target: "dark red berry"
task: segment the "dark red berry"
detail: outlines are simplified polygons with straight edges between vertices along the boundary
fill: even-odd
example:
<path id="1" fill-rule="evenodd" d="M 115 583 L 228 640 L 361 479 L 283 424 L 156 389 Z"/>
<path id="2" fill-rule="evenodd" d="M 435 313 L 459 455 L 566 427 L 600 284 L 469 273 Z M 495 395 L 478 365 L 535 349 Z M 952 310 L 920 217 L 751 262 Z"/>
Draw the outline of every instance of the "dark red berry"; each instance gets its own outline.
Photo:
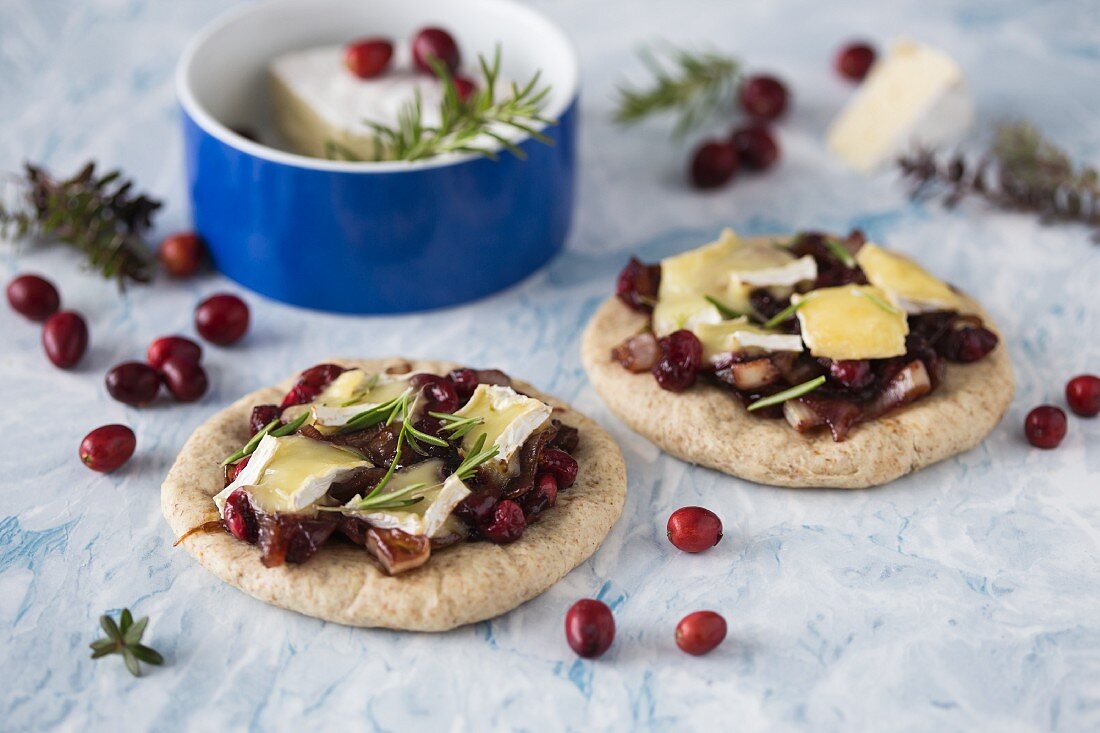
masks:
<path id="1" fill-rule="evenodd" d="M 300 374 L 297 382 L 285 396 L 281 404 L 283 409 L 295 405 L 309 403 L 316 399 L 324 389 L 347 369 L 333 364 L 319 364 L 304 371 Z"/>
<path id="2" fill-rule="evenodd" d="M 232 470 L 231 482 L 238 477 L 247 465 L 251 457 L 252 456 L 246 456 L 237 463 L 233 465 Z"/>
<path id="3" fill-rule="evenodd" d="M 555 505 L 559 488 L 558 480 L 552 475 L 547 473 L 538 475 L 535 482 L 535 491 L 545 502 L 546 506 L 551 507 Z"/>
<path id="4" fill-rule="evenodd" d="M 667 524 L 667 535 L 670 542 L 680 550 L 691 553 L 699 553 L 716 545 L 722 538 L 723 534 L 721 521 L 717 515 L 709 510 L 698 506 L 689 506 L 678 509 L 670 515 Z"/>
<path id="5" fill-rule="evenodd" d="M 516 502 L 509 500 L 503 500 L 496 504 L 491 520 L 481 528 L 481 534 L 488 540 L 497 544 L 507 544 L 518 540 L 522 535 L 526 527 L 526 520 L 523 510 Z"/>
<path id="6" fill-rule="evenodd" d="M 420 389 L 428 411 L 450 413 L 458 409 L 459 401 L 458 395 L 453 383 L 448 378 L 436 375 L 424 373 L 418 373 L 409 378 L 409 384 L 415 389 Z"/>
<path id="7" fill-rule="evenodd" d="M 568 611 L 565 618 L 565 634 L 568 644 L 577 655 L 584 658 L 596 658 L 605 653 L 614 641 L 615 633 L 615 622 L 610 608 L 603 602 L 593 599 L 583 599 L 576 602 Z"/>
<path id="8" fill-rule="evenodd" d="M 97 428 L 86 435 L 80 445 L 79 454 L 82 462 L 91 469 L 100 472 L 111 472 L 125 464 L 133 454 L 136 446 L 136 438 L 132 430 L 125 425 L 111 424 Z"/>
<path id="9" fill-rule="evenodd" d="M 937 344 L 937 351 L 946 358 L 952 361 L 964 363 L 970 363 L 981 359 L 994 349 L 998 343 L 998 337 L 991 331 L 983 327 L 966 327 L 948 332 Z"/>
<path id="10" fill-rule="evenodd" d="M 575 482 L 579 469 L 577 461 L 565 451 L 557 448 L 545 448 L 539 456 L 538 467 L 539 471 L 551 474 L 556 480 L 558 485 L 562 488 L 570 488 Z"/>
<path id="11" fill-rule="evenodd" d="M 208 380 L 204 369 L 195 361 L 182 356 L 171 356 L 163 362 L 160 372 L 165 385 L 175 399 L 182 402 L 192 402 L 201 398 L 206 392 L 208 388 Z"/>
<path id="12" fill-rule="evenodd" d="M 660 340 L 661 355 L 652 372 L 660 387 L 667 390 L 677 392 L 685 390 L 692 386 L 702 365 L 703 350 L 701 342 L 691 331 L 681 329 Z"/>
<path id="13" fill-rule="evenodd" d="M 254 406 L 250 416 L 250 435 L 254 435 L 273 421 L 281 417 L 282 409 L 278 405 L 270 404 Z"/>
<path id="14" fill-rule="evenodd" d="M 348 44 L 344 51 L 344 62 L 349 71 L 360 79 L 368 79 L 376 77 L 385 72 L 389 65 L 393 55 L 393 44 L 385 38 L 374 37 L 361 39 Z"/>
<path id="15" fill-rule="evenodd" d="M 417 33 L 412 42 L 412 54 L 415 65 L 422 73 L 435 74 L 428 60 L 433 57 L 443 64 L 445 68 L 453 74 L 459 67 L 461 60 L 460 51 L 453 37 L 446 31 L 439 28 L 424 28 Z"/>
<path id="16" fill-rule="evenodd" d="M 472 95 L 477 91 L 477 86 L 475 82 L 466 76 L 460 75 L 454 75 L 453 81 L 457 95 L 460 101 L 464 102 L 469 100 Z"/>
<path id="17" fill-rule="evenodd" d="M 1071 410 L 1076 414 L 1083 417 L 1093 417 L 1100 414 L 1100 378 L 1095 375 L 1087 374 L 1076 376 L 1068 382 L 1065 389 L 1067 403 Z"/>
<path id="18" fill-rule="evenodd" d="M 242 489 L 237 489 L 226 498 L 223 513 L 223 521 L 227 530 L 238 539 L 253 544 L 258 540 L 259 527 L 255 510 L 246 491 Z"/>
<path id="19" fill-rule="evenodd" d="M 778 160 L 780 153 L 779 148 L 771 132 L 763 126 L 752 126 L 745 128 L 739 129 L 733 133 L 731 141 L 737 151 L 739 162 L 745 165 L 749 170 L 760 171 L 768 169 Z"/>
<path id="20" fill-rule="evenodd" d="M 739 162 L 736 148 L 730 143 L 710 140 L 701 144 L 693 153 L 690 168 L 690 178 L 693 185 L 701 189 L 707 189 L 721 186 L 731 181 L 739 166 Z"/>
<path id="21" fill-rule="evenodd" d="M 705 654 L 717 647 L 725 639 L 727 632 L 727 625 L 725 619 L 720 615 L 712 611 L 698 611 L 685 616 L 677 625 L 675 636 L 676 642 L 680 649 L 685 652 L 697 656 Z"/>
<path id="22" fill-rule="evenodd" d="M 740 97 L 742 106 L 747 113 L 754 118 L 767 121 L 776 119 L 784 114 L 788 104 L 788 92 L 784 84 L 774 77 L 767 75 L 757 75 L 747 79 L 742 86 Z"/>
<path id="23" fill-rule="evenodd" d="M 871 369 L 870 361 L 864 360 L 840 360 L 828 362 L 829 377 L 848 389 L 859 390 L 869 386 L 875 376 Z"/>
<path id="24" fill-rule="evenodd" d="M 86 352 L 88 344 L 88 328 L 82 316 L 72 311 L 61 311 L 50 316 L 45 322 L 42 332 L 42 343 L 47 356 L 54 365 L 63 369 L 69 369 L 76 365 Z"/>
<path id="25" fill-rule="evenodd" d="M 864 79 L 876 59 L 876 53 L 873 47 L 868 44 L 860 42 L 855 42 L 842 47 L 838 52 L 835 59 L 835 67 L 842 76 L 853 81 L 860 81 Z"/>
<path id="26" fill-rule="evenodd" d="M 1046 449 L 1056 448 L 1064 439 L 1067 429 L 1067 421 L 1065 413 L 1058 407 L 1050 405 L 1043 405 L 1033 409 L 1026 417 L 1024 429 L 1028 441 L 1035 447 Z"/>
<path id="27" fill-rule="evenodd" d="M 448 378 L 453 384 L 457 394 L 460 400 L 468 400 L 476 389 L 480 381 L 476 370 L 465 368 L 460 368 L 452 371 L 448 374 Z"/>
<path id="28" fill-rule="evenodd" d="M 206 340 L 219 345 L 229 345 L 239 340 L 247 331 L 249 323 L 249 308 L 243 300 L 233 294 L 218 294 L 208 298 L 200 303 L 195 312 L 195 326 L 199 334 Z"/>
<path id="29" fill-rule="evenodd" d="M 51 282 L 39 276 L 27 274 L 15 278 L 8 285 L 6 291 L 8 302 L 13 309 L 27 318 L 36 321 L 43 321 L 58 311 L 60 304 L 59 292 Z"/>
<path id="30" fill-rule="evenodd" d="M 488 523 L 491 519 L 499 497 L 491 491 L 474 491 L 455 507 L 455 514 L 465 522 L 472 527 L 479 527 Z"/>
<path id="31" fill-rule="evenodd" d="M 628 263 L 619 274 L 616 285 L 616 296 L 626 305 L 635 311 L 646 312 L 651 311 L 657 298 L 661 274 L 661 268 L 660 264 L 649 265 L 642 262 L 633 256 Z"/>
<path id="32" fill-rule="evenodd" d="M 171 276 L 180 278 L 189 277 L 197 272 L 205 260 L 205 247 L 200 237 L 192 232 L 183 232 L 171 235 L 165 238 L 159 246 L 157 255 L 163 267 Z"/>
<path id="33" fill-rule="evenodd" d="M 151 343 L 147 351 L 147 361 L 155 369 L 159 370 L 167 359 L 172 356 L 182 356 L 196 362 L 201 362 L 202 356 L 201 346 L 192 340 L 182 336 L 173 335 L 160 337 Z"/>
<path id="34" fill-rule="evenodd" d="M 160 386 L 160 376 L 154 368 L 143 362 L 132 361 L 119 364 L 114 367 L 106 374 L 105 381 L 106 387 L 110 395 L 115 399 L 126 404 L 134 406 L 142 406 L 152 401 L 156 396 Z"/>

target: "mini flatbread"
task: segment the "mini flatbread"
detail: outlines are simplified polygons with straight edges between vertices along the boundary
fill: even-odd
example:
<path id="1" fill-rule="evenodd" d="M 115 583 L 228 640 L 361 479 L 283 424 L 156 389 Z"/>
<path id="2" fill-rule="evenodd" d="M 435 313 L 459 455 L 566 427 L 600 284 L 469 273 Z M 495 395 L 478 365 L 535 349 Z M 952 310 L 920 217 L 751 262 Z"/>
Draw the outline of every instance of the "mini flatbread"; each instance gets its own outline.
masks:
<path id="1" fill-rule="evenodd" d="M 1000 421 L 1014 396 L 1013 371 L 1003 341 L 987 357 L 970 364 L 948 363 L 945 381 L 930 394 L 883 417 L 855 426 L 844 442 L 834 442 L 827 429 L 800 435 L 784 420 L 761 419 L 750 414 L 734 396 L 717 385 L 702 379 L 684 393 L 662 390 L 650 373 L 632 374 L 610 359 L 611 348 L 646 328 L 648 316 L 633 311 L 612 296 L 598 309 L 583 334 L 582 359 L 589 378 L 601 398 L 627 425 L 669 453 L 687 461 L 758 483 L 789 487 L 862 488 L 879 485 L 978 445 Z M 1001 335 L 982 309 L 968 299 L 987 327 Z"/>
<path id="2" fill-rule="evenodd" d="M 392 577 L 381 571 L 360 546 L 335 542 L 326 545 L 306 563 L 267 568 L 260 563 L 260 550 L 223 532 L 193 534 L 181 545 L 214 575 L 261 601 L 329 621 L 354 626 L 426 631 L 441 631 L 498 616 L 537 596 L 594 553 L 622 512 L 626 490 L 625 462 L 617 445 L 598 425 L 565 404 L 516 379 L 517 388 L 555 407 L 554 417 L 580 431 L 580 443 L 574 455 L 580 466 L 576 484 L 560 492 L 556 506 L 542 515 L 515 543 L 464 542 L 438 552 L 422 568 Z M 218 516 L 211 497 L 223 488 L 223 473 L 218 463 L 248 440 L 248 418 L 254 404 L 277 403 L 294 382 L 294 377 L 279 386 L 259 390 L 235 402 L 199 427 L 184 446 L 162 485 L 161 508 L 176 537 Z M 446 362 L 391 359 L 329 361 L 374 372 L 405 364 L 412 370 L 443 374 L 457 366 Z"/>

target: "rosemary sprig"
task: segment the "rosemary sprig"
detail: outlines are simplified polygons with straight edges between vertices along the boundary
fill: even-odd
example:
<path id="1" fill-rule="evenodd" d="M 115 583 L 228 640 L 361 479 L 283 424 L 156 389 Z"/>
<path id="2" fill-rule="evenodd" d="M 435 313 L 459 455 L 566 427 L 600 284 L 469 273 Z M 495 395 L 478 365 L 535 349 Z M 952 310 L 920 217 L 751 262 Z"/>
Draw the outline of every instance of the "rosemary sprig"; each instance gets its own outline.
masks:
<path id="1" fill-rule="evenodd" d="M 797 303 L 792 303 L 762 324 L 764 328 L 771 329 L 776 327 L 793 316 L 802 306 L 806 301 L 802 300 Z"/>
<path id="2" fill-rule="evenodd" d="M 661 62 L 649 48 L 639 51 L 639 57 L 656 79 L 650 87 L 619 86 L 617 106 L 613 119 L 619 124 L 630 125 L 657 113 L 678 111 L 678 118 L 673 131 L 674 137 L 680 137 L 698 127 L 717 111 L 732 106 L 733 93 L 739 74 L 739 63 L 733 58 L 714 52 L 692 52 L 682 49 L 670 48 L 664 53 L 668 58 Z"/>
<path id="3" fill-rule="evenodd" d="M 703 298 L 716 308 L 724 319 L 734 319 L 742 317 L 744 314 L 738 312 L 730 308 L 712 296 L 707 295 Z"/>
<path id="4" fill-rule="evenodd" d="M 777 393 L 761 399 L 754 402 L 746 408 L 750 412 L 784 402 L 804 395 L 816 389 L 826 382 L 826 377 L 823 375 L 813 379 Z"/>
<path id="5" fill-rule="evenodd" d="M 476 427 L 484 422 L 484 418 L 479 416 L 474 416 L 464 417 L 453 414 L 429 411 L 429 415 L 439 420 L 443 423 L 443 430 L 447 431 L 451 440 L 457 440 L 462 438 Z"/>
<path id="6" fill-rule="evenodd" d="M 823 241 L 825 247 L 848 269 L 855 269 L 857 265 L 856 260 L 846 248 L 839 242 L 831 238 L 827 237 Z"/>
<path id="7" fill-rule="evenodd" d="M 500 46 L 496 47 L 491 63 L 479 55 L 481 79 L 475 90 L 464 101 L 459 95 L 450 71 L 435 58 L 428 61 L 444 86 L 444 94 L 439 107 L 439 125 L 427 125 L 423 119 L 423 103 L 419 94 L 400 111 L 396 125 L 392 126 L 366 120 L 374 132 L 375 160 L 389 159 L 411 161 L 421 160 L 448 153 L 476 153 L 491 159 L 497 159 L 497 151 L 483 139 L 491 139 L 521 159 L 527 155 L 500 130 L 506 128 L 524 133 L 543 144 L 553 144 L 552 140 L 536 128 L 543 125 L 553 125 L 557 122 L 543 116 L 541 112 L 550 90 L 548 86 L 539 87 L 540 73 L 536 72 L 523 87 L 511 82 L 508 94 L 499 96 L 496 89 L 500 76 Z M 338 152 L 344 159 L 356 159 L 347 149 L 340 150 L 333 144 L 325 147 L 328 153 Z"/>
<path id="8" fill-rule="evenodd" d="M 25 177 L 19 180 L 21 204 L 0 200 L 0 234 L 38 243 L 57 241 L 67 244 L 84 254 L 89 268 L 97 271 L 107 278 L 117 278 L 121 289 L 129 282 L 148 282 L 152 276 L 152 261 L 142 237 L 151 225 L 152 216 L 161 205 L 159 201 L 133 191 L 133 182 L 124 178 L 118 169 L 98 176 L 93 162 L 89 162 L 72 178 L 57 181 L 45 169 L 25 163 Z"/>
<path id="9" fill-rule="evenodd" d="M 148 617 L 143 617 L 135 622 L 129 609 L 125 607 L 121 612 L 118 624 L 107 614 L 101 615 L 99 622 L 107 637 L 98 639 L 89 645 L 92 650 L 91 659 L 97 659 L 112 654 L 121 654 L 130 673 L 136 677 L 141 676 L 139 661 L 154 665 L 161 665 L 164 661 L 162 655 L 153 649 L 140 643 L 148 623 Z"/>
<path id="10" fill-rule="evenodd" d="M 294 420 L 284 425 L 280 425 L 281 420 L 277 418 L 268 423 L 247 442 L 244 447 L 226 458 L 221 464 L 223 466 L 235 463 L 254 452 L 263 438 L 269 434 L 273 437 L 282 437 L 292 434 L 302 426 L 311 414 L 309 410 L 306 410 Z"/>
<path id="11" fill-rule="evenodd" d="M 1020 122 L 998 126 L 993 145 L 985 154 L 975 159 L 968 159 L 961 154 L 943 156 L 932 150 L 922 149 L 899 159 L 898 164 L 902 174 L 912 182 L 911 196 L 915 198 L 941 197 L 946 206 L 952 207 L 968 196 L 980 197 L 998 208 L 1034 214 L 1044 223 L 1081 223 L 1094 228 L 1093 241 L 1100 244 L 1100 169 L 1083 164 L 1075 164 L 1066 152 L 1045 138 L 1030 124 Z"/>
<path id="12" fill-rule="evenodd" d="M 353 432 L 371 427 L 380 423 L 392 424 L 399 413 L 402 402 L 408 398 L 410 390 L 406 391 L 388 401 L 371 407 L 349 419 L 342 428 L 341 432 Z"/>
<path id="13" fill-rule="evenodd" d="M 895 315 L 902 312 L 897 308 L 883 300 L 873 293 L 866 291 L 856 291 L 858 292 L 880 308 L 890 314 Z"/>
<path id="14" fill-rule="evenodd" d="M 499 448 L 494 444 L 490 449 L 484 449 L 484 445 L 486 441 L 486 434 L 481 434 L 473 448 L 467 455 L 454 473 L 459 479 L 463 481 L 467 480 L 473 476 L 477 468 L 491 460 L 497 456 L 499 452 Z"/>

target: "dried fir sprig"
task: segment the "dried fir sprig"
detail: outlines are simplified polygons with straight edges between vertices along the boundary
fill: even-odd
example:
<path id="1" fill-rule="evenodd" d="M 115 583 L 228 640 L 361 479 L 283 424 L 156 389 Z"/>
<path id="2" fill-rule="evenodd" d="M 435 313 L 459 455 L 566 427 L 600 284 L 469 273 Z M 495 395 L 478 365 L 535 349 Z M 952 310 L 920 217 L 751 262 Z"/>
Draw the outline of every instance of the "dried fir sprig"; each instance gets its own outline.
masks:
<path id="1" fill-rule="evenodd" d="M 74 177 L 58 181 L 42 168 L 29 163 L 25 164 L 25 177 L 18 180 L 18 201 L 0 201 L 0 234 L 19 240 L 42 242 L 61 241 L 85 254 L 88 266 L 108 278 L 117 278 L 121 288 L 129 282 L 148 282 L 153 275 L 152 261 L 142 236 L 150 228 L 152 215 L 162 206 L 160 202 L 134 190 L 133 182 L 124 178 L 118 169 L 98 176 L 95 163 L 90 161 Z"/>
<path id="2" fill-rule="evenodd" d="M 135 622 L 129 609 L 123 608 L 118 623 L 110 616 L 105 614 L 100 617 L 100 625 L 107 637 L 98 639 L 89 645 L 92 650 L 91 658 L 96 659 L 112 654 L 122 654 L 128 671 L 135 677 L 141 676 L 139 661 L 154 665 L 162 665 L 164 661 L 162 655 L 153 649 L 140 643 L 148 623 L 148 617 L 143 617 Z"/>
<path id="3" fill-rule="evenodd" d="M 1096 228 L 1092 239 L 1100 244 L 1100 174 L 1095 167 L 1075 165 L 1067 153 L 1046 139 L 1029 123 L 999 125 L 993 144 L 988 152 L 974 161 L 961 154 L 942 155 L 933 150 L 921 149 L 898 160 L 900 172 L 913 183 L 911 194 L 914 198 L 942 197 L 945 206 L 952 207 L 968 196 L 978 196 L 998 207 L 1009 210 L 1036 214 L 1043 223 L 1060 222 L 1080 223 Z"/>
<path id="4" fill-rule="evenodd" d="M 658 113 L 677 112 L 678 118 L 673 131 L 674 136 L 681 137 L 702 124 L 715 113 L 732 106 L 733 94 L 739 77 L 740 65 L 736 59 L 712 51 L 694 52 L 676 48 L 670 48 L 665 51 L 666 60 L 662 61 L 649 48 L 639 51 L 640 58 L 655 78 L 651 86 L 643 87 L 619 86 L 617 106 L 613 119 L 620 124 L 629 125 Z"/>

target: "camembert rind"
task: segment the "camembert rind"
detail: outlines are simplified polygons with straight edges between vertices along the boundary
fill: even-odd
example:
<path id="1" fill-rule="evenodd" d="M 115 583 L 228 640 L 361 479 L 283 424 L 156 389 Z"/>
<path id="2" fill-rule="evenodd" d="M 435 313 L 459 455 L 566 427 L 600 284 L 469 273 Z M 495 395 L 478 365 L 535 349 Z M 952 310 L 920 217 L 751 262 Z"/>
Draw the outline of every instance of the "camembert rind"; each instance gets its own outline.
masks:
<path id="1" fill-rule="evenodd" d="M 484 421 L 463 437 L 462 448 L 467 454 L 474 448 L 481 435 L 485 435 L 485 448 L 495 444 L 499 451 L 497 459 L 508 464 L 527 439 L 547 422 L 552 412 L 552 407 L 536 399 L 522 395 L 506 386 L 479 384 L 467 404 L 453 414 L 460 417 L 480 417 Z"/>
<path id="2" fill-rule="evenodd" d="M 387 510 L 357 510 L 353 507 L 361 497 L 356 497 L 340 509 L 343 514 L 363 519 L 374 526 L 387 529 L 398 529 L 409 534 L 434 537 L 453 532 L 452 523 L 448 521 L 455 507 L 472 492 L 457 476 L 452 474 L 441 482 L 439 477 L 443 467 L 442 460 L 430 459 L 395 472 L 382 494 L 392 493 L 416 484 L 426 484 L 422 489 L 414 491 L 408 498 L 422 497 L 422 502 L 403 509 Z"/>
<path id="3" fill-rule="evenodd" d="M 871 243 L 865 243 L 856 255 L 856 260 L 870 283 L 886 293 L 891 302 L 910 313 L 918 313 L 939 310 L 960 310 L 962 306 L 961 300 L 950 287 L 904 256 L 885 250 Z"/>
<path id="4" fill-rule="evenodd" d="M 903 310 L 889 306 L 889 300 L 883 291 L 872 286 L 848 285 L 814 290 L 804 295 L 792 295 L 792 303 L 799 306 L 796 314 L 801 326 L 802 338 L 813 356 L 840 360 L 888 358 L 905 354 L 909 323 Z"/>
<path id="5" fill-rule="evenodd" d="M 328 427 L 337 427 L 345 425 L 349 420 L 367 410 L 390 401 L 411 389 L 406 379 L 399 378 L 384 374 L 367 374 L 361 370 L 353 369 L 341 373 L 318 397 L 309 407 L 313 414 L 312 424 Z"/>
<path id="6" fill-rule="evenodd" d="M 747 318 L 743 317 L 714 324 L 706 324 L 699 327 L 695 332 L 703 346 L 704 360 L 712 363 L 723 355 L 751 348 L 757 348 L 771 352 L 789 351 L 796 352 L 803 352 L 803 344 L 800 335 L 770 332 L 750 323 Z"/>

